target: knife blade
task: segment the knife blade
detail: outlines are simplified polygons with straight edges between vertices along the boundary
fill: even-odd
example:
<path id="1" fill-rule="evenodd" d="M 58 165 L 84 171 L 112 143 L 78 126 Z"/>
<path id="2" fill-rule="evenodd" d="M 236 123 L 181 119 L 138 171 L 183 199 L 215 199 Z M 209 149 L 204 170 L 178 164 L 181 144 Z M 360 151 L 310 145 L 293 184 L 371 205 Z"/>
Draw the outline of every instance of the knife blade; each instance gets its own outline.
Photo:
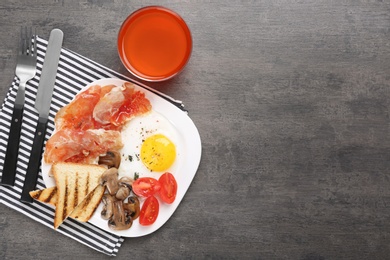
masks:
<path id="1" fill-rule="evenodd" d="M 41 159 L 46 130 L 49 114 L 51 101 L 54 88 L 57 71 L 63 39 L 63 32 L 59 29 L 53 29 L 50 34 L 41 74 L 37 95 L 35 103 L 35 107 L 39 114 L 39 117 L 29 161 L 28 165 L 21 197 L 22 202 L 30 203 L 34 202 L 32 198 L 28 193 L 34 189 L 35 189 L 37 180 L 39 173 Z"/>

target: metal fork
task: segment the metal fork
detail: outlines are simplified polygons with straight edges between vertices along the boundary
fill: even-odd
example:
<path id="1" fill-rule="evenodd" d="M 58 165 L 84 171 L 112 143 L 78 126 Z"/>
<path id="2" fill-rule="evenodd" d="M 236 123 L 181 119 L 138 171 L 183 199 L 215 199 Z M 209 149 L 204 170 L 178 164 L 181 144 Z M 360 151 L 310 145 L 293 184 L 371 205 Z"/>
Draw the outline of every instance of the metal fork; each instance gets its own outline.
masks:
<path id="1" fill-rule="evenodd" d="M 26 83 L 34 77 L 36 73 L 37 53 L 37 36 L 34 29 L 34 35 L 32 28 L 23 27 L 25 28 L 21 28 L 21 34 L 20 49 L 15 73 L 19 80 L 19 86 L 15 100 L 14 110 L 13 112 L 7 148 L 1 182 L 1 185 L 13 186 L 15 181 L 16 169 L 21 128 L 24 104 L 25 100 L 25 93 Z"/>

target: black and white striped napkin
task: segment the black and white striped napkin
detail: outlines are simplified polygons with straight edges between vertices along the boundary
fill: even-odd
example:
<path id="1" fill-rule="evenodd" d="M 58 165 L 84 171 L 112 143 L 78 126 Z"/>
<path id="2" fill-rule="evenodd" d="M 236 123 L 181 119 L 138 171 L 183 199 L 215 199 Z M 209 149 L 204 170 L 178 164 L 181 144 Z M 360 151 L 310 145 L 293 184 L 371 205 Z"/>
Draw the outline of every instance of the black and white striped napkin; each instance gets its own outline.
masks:
<path id="1" fill-rule="evenodd" d="M 15 186 L 11 188 L 10 187 L 0 186 L 0 202 L 26 215 L 48 227 L 53 228 L 54 210 L 51 206 L 35 201 L 31 204 L 26 204 L 19 201 L 22 190 L 24 178 L 26 172 L 36 126 L 38 119 L 38 115 L 34 108 L 34 104 L 47 45 L 47 41 L 38 37 L 37 44 L 38 54 L 37 69 L 37 73 L 35 77 L 27 83 L 25 104 L 21 134 Z M 93 81 L 104 78 L 119 78 L 125 80 L 131 81 L 149 90 L 171 102 L 179 108 L 185 111 L 181 102 L 152 89 L 103 66 L 72 51 L 62 48 L 51 105 L 49 119 L 46 136 L 46 141 L 50 136 L 54 129 L 54 118 L 58 109 L 70 102 L 82 87 Z M 124 240 L 122 237 L 106 232 L 91 224 L 87 223 L 82 223 L 69 218 L 57 229 L 58 232 L 68 236 L 96 250 L 111 256 L 115 256 Z M 19 83 L 17 77 L 15 77 L 2 105 L 0 113 L 0 176 L 2 175 L 3 167 L 13 108 L 17 90 Z M 38 180 L 37 189 L 41 189 L 45 188 L 43 179 L 40 173 Z"/>

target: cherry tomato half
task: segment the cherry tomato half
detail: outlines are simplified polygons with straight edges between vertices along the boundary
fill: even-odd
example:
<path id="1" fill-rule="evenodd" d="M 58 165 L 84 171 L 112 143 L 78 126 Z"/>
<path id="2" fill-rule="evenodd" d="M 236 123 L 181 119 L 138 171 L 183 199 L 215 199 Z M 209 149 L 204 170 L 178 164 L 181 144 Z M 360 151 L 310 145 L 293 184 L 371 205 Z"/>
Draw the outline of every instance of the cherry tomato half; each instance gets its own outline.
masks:
<path id="1" fill-rule="evenodd" d="M 133 192 L 137 195 L 143 197 L 149 197 L 151 196 L 160 190 L 161 186 L 159 182 L 156 179 L 148 177 L 141 177 L 134 181 L 132 185 Z"/>
<path id="2" fill-rule="evenodd" d="M 160 176 L 159 180 L 158 180 L 161 186 L 159 193 L 160 197 L 164 202 L 169 204 L 173 203 L 176 197 L 177 191 L 177 183 L 174 177 L 171 173 L 167 172 Z"/>
<path id="3" fill-rule="evenodd" d="M 139 217 L 139 223 L 144 226 L 153 224 L 156 220 L 159 212 L 159 203 L 157 199 L 153 196 L 149 196 L 144 202 L 141 209 Z"/>

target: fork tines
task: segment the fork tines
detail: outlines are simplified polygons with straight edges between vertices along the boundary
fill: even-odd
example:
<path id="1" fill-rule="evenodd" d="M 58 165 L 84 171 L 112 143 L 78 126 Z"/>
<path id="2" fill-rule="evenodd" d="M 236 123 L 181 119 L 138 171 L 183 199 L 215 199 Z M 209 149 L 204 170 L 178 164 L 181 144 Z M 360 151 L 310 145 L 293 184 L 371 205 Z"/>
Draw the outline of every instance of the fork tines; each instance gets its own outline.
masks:
<path id="1" fill-rule="evenodd" d="M 20 54 L 27 55 L 36 56 L 37 54 L 37 49 L 36 42 L 37 38 L 36 29 L 33 30 L 32 27 L 22 27 L 21 30 L 21 35 L 20 40 L 21 38 Z"/>

